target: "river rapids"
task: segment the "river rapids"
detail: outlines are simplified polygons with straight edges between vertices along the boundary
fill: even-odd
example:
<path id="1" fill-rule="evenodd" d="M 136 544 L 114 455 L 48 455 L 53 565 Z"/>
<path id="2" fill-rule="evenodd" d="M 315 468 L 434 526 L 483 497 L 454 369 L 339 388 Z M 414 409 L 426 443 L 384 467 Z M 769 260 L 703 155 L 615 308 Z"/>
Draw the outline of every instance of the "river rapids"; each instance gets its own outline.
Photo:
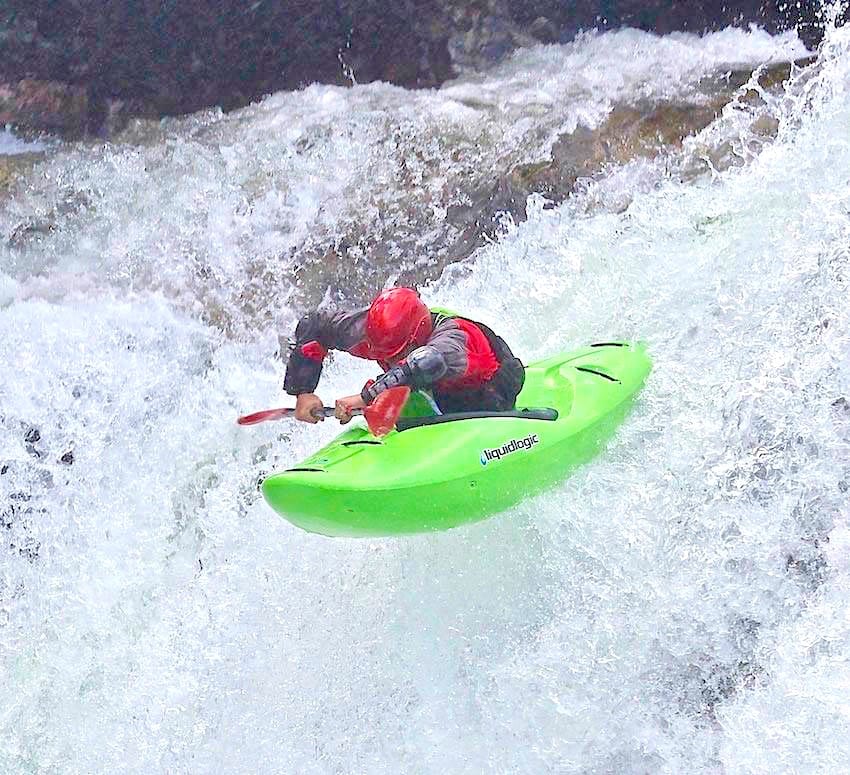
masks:
<path id="1" fill-rule="evenodd" d="M 757 81 L 762 68 L 807 56 L 795 33 L 772 37 L 758 30 L 660 37 L 632 30 L 584 35 L 571 44 L 522 49 L 501 66 L 430 91 L 410 91 L 380 83 L 278 93 L 240 111 L 136 123 L 114 142 L 33 145 L 0 133 L 0 155 L 37 154 L 0 194 L 0 772 L 14 773 L 839 773 L 850 761 L 850 29 L 829 29 L 818 58 L 769 91 Z M 257 490 L 264 475 L 299 460 L 336 434 L 334 424 L 236 426 L 236 415 L 283 403 L 281 343 L 309 305 L 353 303 L 400 279 L 419 283 L 427 300 L 492 324 L 526 362 L 595 341 L 625 338 L 647 341 L 655 367 L 633 411 L 602 454 L 556 488 L 486 521 L 442 533 L 387 540 L 330 539 L 301 532 L 273 514 Z M 485 235 L 462 257 L 450 252 L 475 220 L 475 196 L 497 172 L 547 163 L 556 145 L 577 132 L 597 133 L 616 106 L 706 103 L 705 89 L 743 68 L 757 71 L 707 126 L 654 152 L 605 161 L 558 200 L 532 193 L 521 212 L 493 212 Z M 326 402 L 359 389 L 374 367 L 339 354 L 327 366 L 319 392 Z"/>

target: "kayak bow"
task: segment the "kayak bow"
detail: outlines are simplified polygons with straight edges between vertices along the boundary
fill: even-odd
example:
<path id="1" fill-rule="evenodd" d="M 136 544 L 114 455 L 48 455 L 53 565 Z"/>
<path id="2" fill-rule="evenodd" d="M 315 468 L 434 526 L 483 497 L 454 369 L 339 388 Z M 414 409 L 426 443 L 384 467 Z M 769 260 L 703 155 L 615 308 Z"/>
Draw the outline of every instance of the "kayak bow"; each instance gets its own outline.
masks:
<path id="1" fill-rule="evenodd" d="M 378 440 L 360 422 L 295 467 L 269 476 L 263 483 L 264 498 L 281 516 L 307 531 L 333 536 L 384 536 L 447 529 L 502 511 L 528 496 L 561 481 L 572 469 L 592 458 L 619 425 L 652 367 L 644 345 L 609 341 L 528 365 L 525 384 L 517 400 L 518 411 L 502 413 L 481 412 L 399 419 L 395 430 Z"/>

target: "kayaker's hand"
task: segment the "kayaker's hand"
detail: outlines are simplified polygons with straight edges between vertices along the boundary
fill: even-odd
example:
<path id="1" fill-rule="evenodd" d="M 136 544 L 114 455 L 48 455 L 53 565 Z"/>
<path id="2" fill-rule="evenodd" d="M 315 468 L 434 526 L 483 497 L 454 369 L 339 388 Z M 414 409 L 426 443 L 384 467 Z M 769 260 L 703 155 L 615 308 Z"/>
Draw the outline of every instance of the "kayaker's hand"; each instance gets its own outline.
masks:
<path id="1" fill-rule="evenodd" d="M 352 418 L 352 410 L 357 409 L 361 409 L 365 407 L 365 403 L 360 395 L 359 394 L 341 398 L 336 401 L 335 408 L 335 417 L 339 420 L 341 424 L 347 424 Z"/>
<path id="2" fill-rule="evenodd" d="M 306 393 L 297 395 L 295 411 L 295 418 L 300 421 L 313 424 L 324 420 L 324 416 L 320 413 L 312 414 L 316 409 L 321 410 L 323 407 L 323 402 L 318 396 L 312 393 Z"/>

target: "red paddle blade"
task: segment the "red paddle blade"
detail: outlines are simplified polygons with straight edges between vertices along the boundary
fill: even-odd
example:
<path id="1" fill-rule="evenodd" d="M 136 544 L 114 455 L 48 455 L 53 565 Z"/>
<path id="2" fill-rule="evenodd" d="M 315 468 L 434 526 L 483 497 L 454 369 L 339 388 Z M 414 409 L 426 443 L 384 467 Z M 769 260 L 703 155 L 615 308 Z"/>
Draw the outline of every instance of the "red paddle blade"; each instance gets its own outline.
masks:
<path id="1" fill-rule="evenodd" d="M 251 425 L 267 421 L 280 419 L 294 414 L 294 410 L 290 408 L 279 408 L 275 409 L 264 410 L 239 417 L 236 422 L 240 425 Z"/>
<path id="2" fill-rule="evenodd" d="M 395 388 L 391 388 L 381 393 L 374 402 L 365 408 L 363 413 L 370 431 L 374 435 L 378 437 L 386 435 L 394 426 L 411 392 L 409 386 L 401 386 Z"/>

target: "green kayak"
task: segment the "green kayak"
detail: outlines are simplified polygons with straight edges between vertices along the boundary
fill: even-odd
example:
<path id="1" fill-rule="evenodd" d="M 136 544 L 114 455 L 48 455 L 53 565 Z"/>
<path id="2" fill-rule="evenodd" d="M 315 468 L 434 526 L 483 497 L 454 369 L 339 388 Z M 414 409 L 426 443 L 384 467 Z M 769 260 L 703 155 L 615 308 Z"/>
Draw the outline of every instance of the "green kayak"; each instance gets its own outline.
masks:
<path id="1" fill-rule="evenodd" d="M 286 519 L 305 530 L 330 536 L 384 536 L 448 529 L 502 511 L 526 497 L 562 480 L 574 467 L 592 458 L 620 423 L 652 367 L 643 345 L 608 341 L 527 365 L 525 385 L 517 400 L 518 411 L 503 413 L 471 413 L 399 419 L 396 429 L 381 439 L 374 438 L 360 420 L 321 450 L 293 468 L 271 475 L 262 484 L 267 502 Z"/>

